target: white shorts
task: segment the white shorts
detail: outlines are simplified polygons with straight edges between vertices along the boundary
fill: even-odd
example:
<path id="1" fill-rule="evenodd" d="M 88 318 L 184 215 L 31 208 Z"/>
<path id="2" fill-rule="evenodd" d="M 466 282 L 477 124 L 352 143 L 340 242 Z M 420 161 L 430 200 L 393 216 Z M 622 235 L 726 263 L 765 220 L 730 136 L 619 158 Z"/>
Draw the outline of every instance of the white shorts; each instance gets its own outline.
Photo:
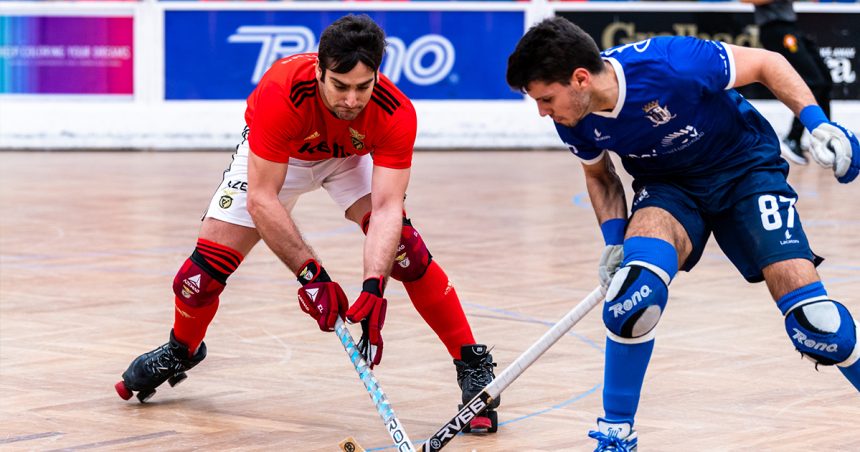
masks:
<path id="1" fill-rule="evenodd" d="M 371 192 L 372 160 L 369 155 L 353 155 L 345 158 L 336 158 L 319 161 L 308 161 L 290 158 L 286 177 L 278 197 L 287 211 L 291 211 L 300 195 L 323 187 L 329 195 L 344 211 L 361 198 Z M 255 226 L 247 209 L 247 163 L 249 147 L 246 139 L 238 146 L 232 162 L 225 171 L 222 182 L 213 197 L 204 218 L 209 217 L 233 224 L 254 228 Z"/>

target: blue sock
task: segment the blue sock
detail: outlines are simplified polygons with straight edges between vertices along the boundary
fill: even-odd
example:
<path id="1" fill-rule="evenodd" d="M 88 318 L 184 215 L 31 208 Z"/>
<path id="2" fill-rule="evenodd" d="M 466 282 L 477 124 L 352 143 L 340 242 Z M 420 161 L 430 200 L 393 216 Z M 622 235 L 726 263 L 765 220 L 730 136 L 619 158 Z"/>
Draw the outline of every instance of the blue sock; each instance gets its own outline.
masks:
<path id="1" fill-rule="evenodd" d="M 638 406 L 641 390 L 654 345 L 653 337 L 642 342 L 621 343 L 607 337 L 606 343 L 603 400 L 605 419 L 609 421 L 629 420 L 632 424 Z M 649 265 L 651 269 L 662 270 L 670 281 L 678 271 L 677 255 L 673 245 L 660 239 L 645 237 L 630 237 L 624 241 L 624 260 L 622 267 L 632 263 L 636 265 Z"/>
<path id="2" fill-rule="evenodd" d="M 837 367 L 840 371 L 859 392 L 860 390 L 860 359 L 852 365 L 848 367 Z"/>
<path id="3" fill-rule="evenodd" d="M 655 341 L 653 340 L 637 344 L 622 344 L 607 338 L 606 342 L 603 402 L 605 413 L 605 418 L 610 421 L 628 420 L 632 421 L 637 410 L 642 386 Z"/>
<path id="4" fill-rule="evenodd" d="M 778 307 L 783 315 L 784 315 L 793 307 L 800 302 L 809 299 L 822 296 L 827 297 L 827 292 L 823 285 L 820 281 L 817 281 L 789 292 L 776 301 Z"/>

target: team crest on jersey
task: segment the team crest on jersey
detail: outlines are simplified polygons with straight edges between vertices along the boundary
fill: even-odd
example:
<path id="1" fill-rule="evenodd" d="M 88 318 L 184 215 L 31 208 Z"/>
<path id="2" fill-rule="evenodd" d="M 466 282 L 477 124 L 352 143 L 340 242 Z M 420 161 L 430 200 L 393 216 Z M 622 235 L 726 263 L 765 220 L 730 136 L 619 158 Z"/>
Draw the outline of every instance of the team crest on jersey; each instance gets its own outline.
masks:
<path id="1" fill-rule="evenodd" d="M 647 118 L 653 123 L 653 128 L 667 123 L 672 119 L 676 117 L 676 115 L 671 114 L 667 107 L 660 106 L 658 99 L 645 105 L 643 108 Z"/>
<path id="2" fill-rule="evenodd" d="M 355 149 L 360 151 L 364 148 L 364 144 L 362 140 L 365 140 L 365 135 L 360 134 L 359 132 L 355 130 L 350 127 L 349 130 L 351 137 L 352 144 Z"/>
<path id="3" fill-rule="evenodd" d="M 233 200 L 232 196 L 227 195 L 223 195 L 219 200 L 219 206 L 223 209 L 227 209 L 231 207 Z"/>

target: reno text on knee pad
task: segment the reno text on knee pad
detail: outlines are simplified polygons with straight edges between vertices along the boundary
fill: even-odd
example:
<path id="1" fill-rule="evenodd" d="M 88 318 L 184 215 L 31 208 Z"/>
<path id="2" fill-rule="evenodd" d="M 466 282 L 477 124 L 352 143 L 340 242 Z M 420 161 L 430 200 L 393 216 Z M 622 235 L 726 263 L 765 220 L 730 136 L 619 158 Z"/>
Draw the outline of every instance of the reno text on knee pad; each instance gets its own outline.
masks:
<path id="1" fill-rule="evenodd" d="M 668 297 L 667 282 L 652 271 L 645 267 L 637 265 L 630 265 L 622 268 L 615 275 L 608 289 L 603 312 L 604 323 L 614 339 L 624 342 L 638 342 L 650 339 L 665 307 Z"/>

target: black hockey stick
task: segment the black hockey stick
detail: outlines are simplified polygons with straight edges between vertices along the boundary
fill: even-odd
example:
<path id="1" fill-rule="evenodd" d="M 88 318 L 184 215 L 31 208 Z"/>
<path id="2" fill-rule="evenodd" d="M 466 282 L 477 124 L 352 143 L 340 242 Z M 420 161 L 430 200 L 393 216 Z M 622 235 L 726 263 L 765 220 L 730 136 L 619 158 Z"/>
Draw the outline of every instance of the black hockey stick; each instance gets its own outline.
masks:
<path id="1" fill-rule="evenodd" d="M 602 287 L 598 287 L 570 311 L 528 349 L 524 352 L 497 377 L 469 402 L 464 405 L 462 409 L 433 435 L 422 447 L 423 452 L 439 451 L 455 436 L 461 431 L 497 397 L 532 364 L 598 304 L 604 299 L 606 291 Z"/>

